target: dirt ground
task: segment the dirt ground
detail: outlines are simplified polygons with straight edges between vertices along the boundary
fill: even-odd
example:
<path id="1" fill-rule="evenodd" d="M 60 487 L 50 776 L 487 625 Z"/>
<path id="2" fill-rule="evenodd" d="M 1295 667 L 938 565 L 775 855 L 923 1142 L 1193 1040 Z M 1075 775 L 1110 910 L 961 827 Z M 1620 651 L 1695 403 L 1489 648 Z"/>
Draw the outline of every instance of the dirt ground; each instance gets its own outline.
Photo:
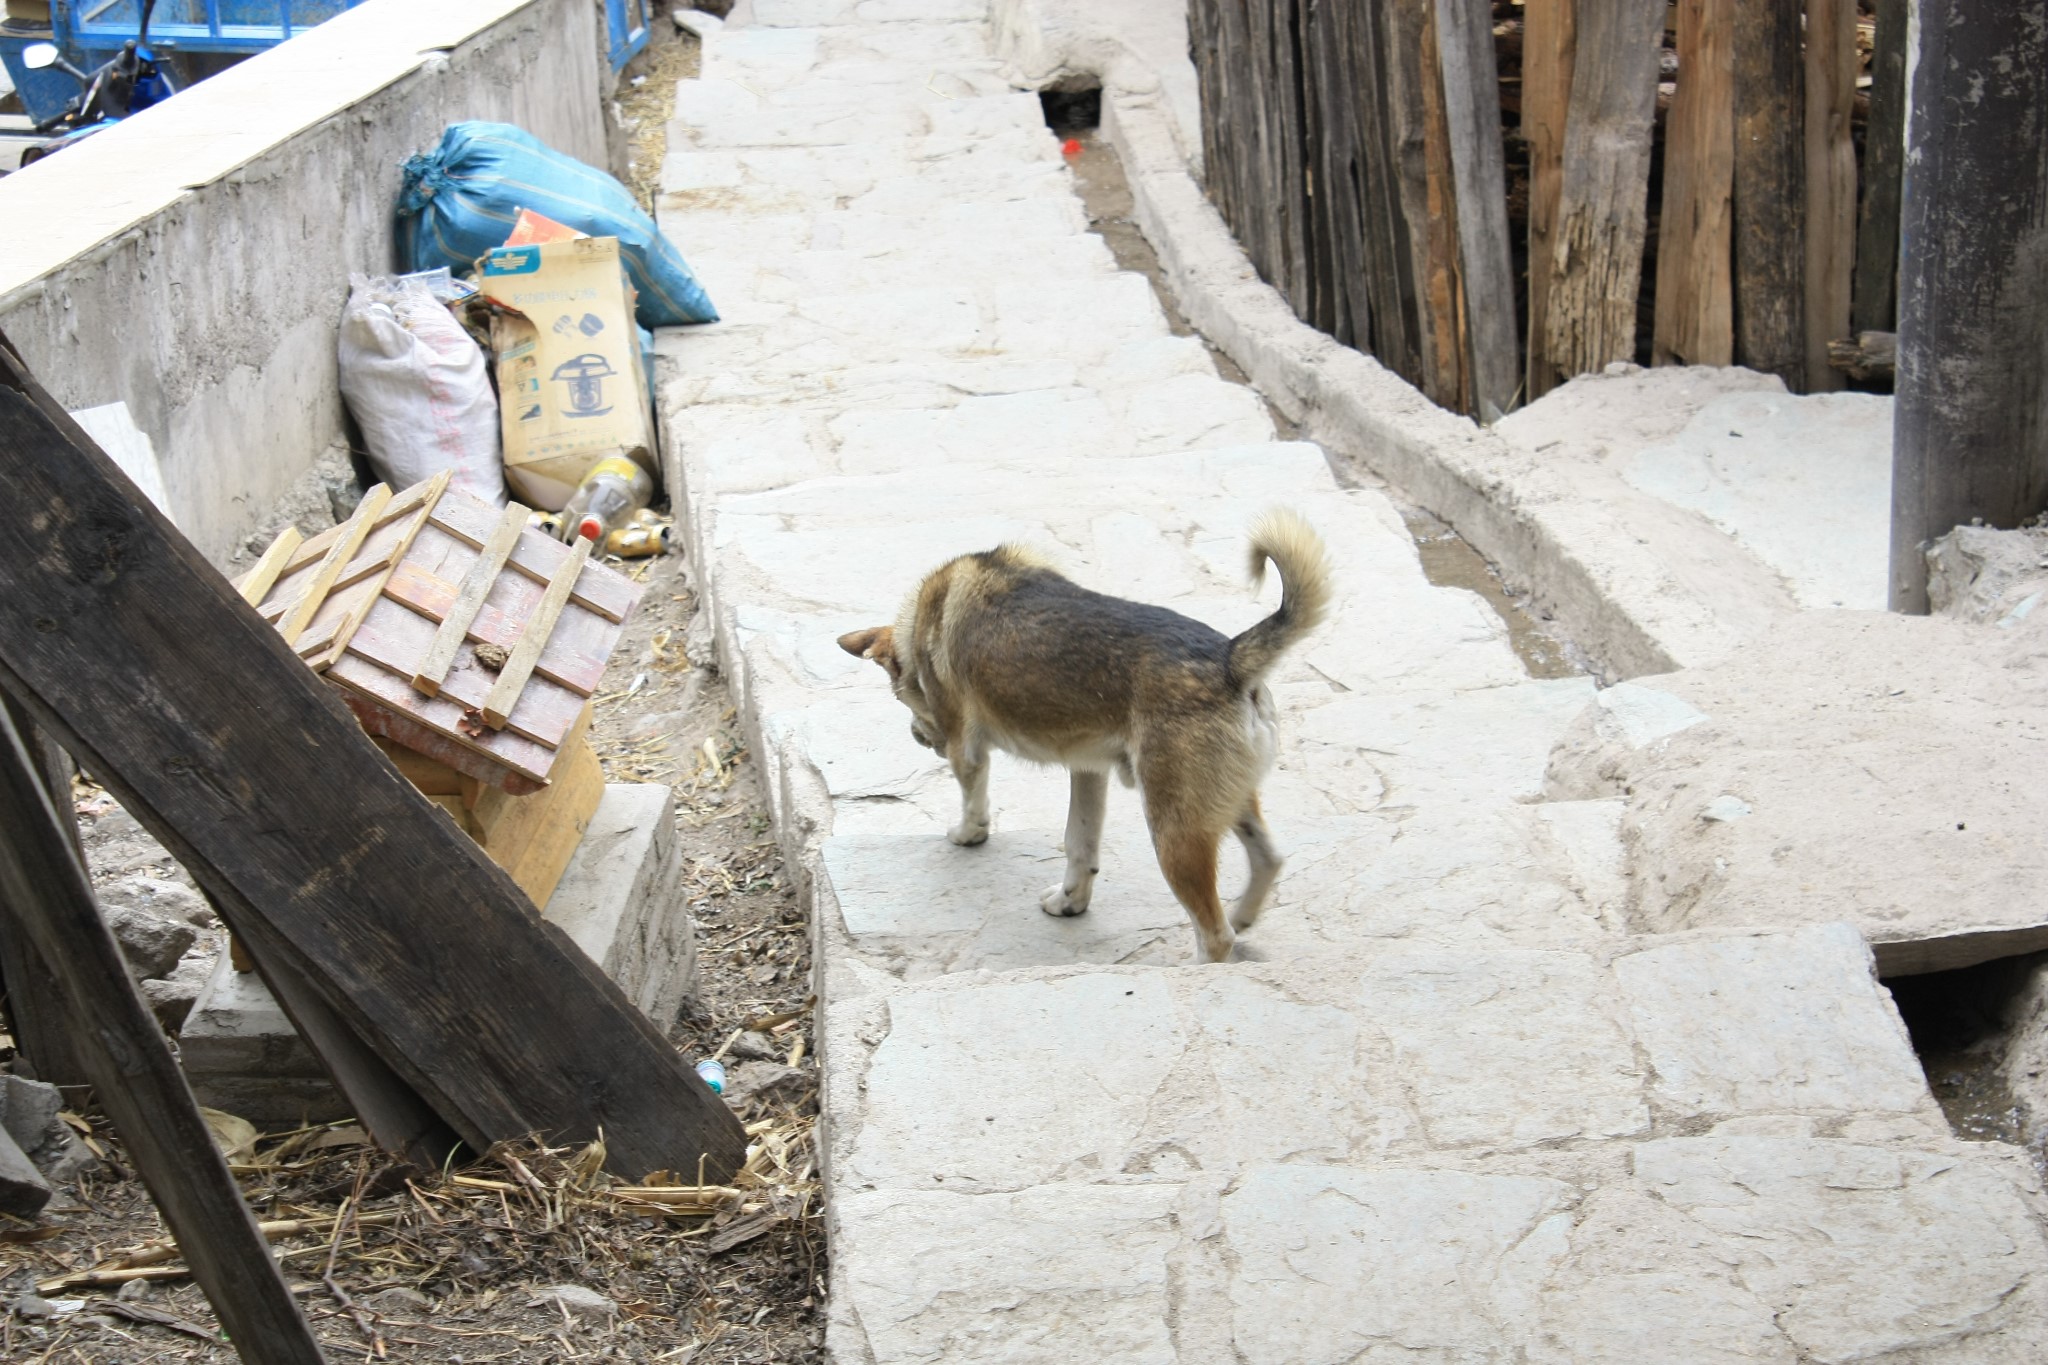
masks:
<path id="1" fill-rule="evenodd" d="M 527 1363 L 609 1359 L 749 1363 L 819 1360 L 825 1261 L 810 1133 L 817 1109 L 810 1050 L 808 925 L 769 833 L 755 770 L 721 680 L 687 659 L 681 644 L 695 605 L 679 555 L 621 565 L 647 586 L 599 692 L 594 739 L 611 780 L 671 783 L 686 866 L 684 893 L 697 924 L 702 993 L 670 1032 L 684 1057 L 796 1064 L 772 1094 L 735 1104 L 756 1139 L 752 1179 L 713 1213 L 678 1216 L 608 1189 L 569 1152 L 512 1152 L 443 1174 L 395 1170 L 350 1122 L 263 1136 L 230 1158 L 259 1220 L 299 1220 L 302 1231 L 277 1238 L 285 1268 L 332 1359 Z M 79 1180 L 35 1223 L 0 1217 L 1 1360 L 134 1365 L 155 1361 L 232 1362 L 204 1298 L 172 1258 L 155 1264 L 146 1250 L 164 1231 L 118 1140 L 82 1094 L 72 1110 L 109 1162 L 107 1171 Z M 189 887 L 176 865 L 99 789 L 81 778 L 76 802 L 98 885 L 110 889 L 138 876 Z M 209 930 L 187 955 L 186 969 L 209 964 L 219 936 Z M 603 1297 L 566 1305 L 542 1291 L 570 1285 Z M 102 1283 L 65 1281 L 99 1268 Z"/>

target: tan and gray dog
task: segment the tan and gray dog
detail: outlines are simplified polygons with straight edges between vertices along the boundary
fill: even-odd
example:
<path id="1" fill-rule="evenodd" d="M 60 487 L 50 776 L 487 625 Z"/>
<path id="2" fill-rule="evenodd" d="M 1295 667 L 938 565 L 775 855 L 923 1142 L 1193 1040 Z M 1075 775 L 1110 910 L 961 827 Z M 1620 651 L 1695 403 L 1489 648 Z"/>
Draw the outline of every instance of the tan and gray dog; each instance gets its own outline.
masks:
<path id="1" fill-rule="evenodd" d="M 1269 559 L 1279 568 L 1283 592 L 1278 610 L 1233 639 L 1176 612 L 1083 590 L 1016 545 L 956 558 L 929 574 L 906 601 L 896 623 L 840 636 L 841 648 L 882 665 L 898 698 L 912 711 L 912 737 L 949 761 L 963 792 L 963 816 L 949 836 L 956 845 L 980 845 L 990 829 L 987 783 L 991 748 L 1071 770 L 1066 874 L 1040 901 L 1048 915 L 1075 916 L 1089 909 L 1111 770 L 1140 789 L 1161 871 L 1195 926 L 1203 959 L 1220 963 L 1263 908 L 1282 864 L 1260 812 L 1257 787 L 1275 759 L 1275 710 L 1261 680 L 1281 656 L 1325 617 L 1330 597 L 1328 556 L 1316 533 L 1294 513 L 1276 509 L 1252 528 L 1250 567 L 1255 585 Z M 1227 924 L 1217 889 L 1218 848 L 1224 831 L 1234 831 L 1250 858 L 1250 881 Z"/>

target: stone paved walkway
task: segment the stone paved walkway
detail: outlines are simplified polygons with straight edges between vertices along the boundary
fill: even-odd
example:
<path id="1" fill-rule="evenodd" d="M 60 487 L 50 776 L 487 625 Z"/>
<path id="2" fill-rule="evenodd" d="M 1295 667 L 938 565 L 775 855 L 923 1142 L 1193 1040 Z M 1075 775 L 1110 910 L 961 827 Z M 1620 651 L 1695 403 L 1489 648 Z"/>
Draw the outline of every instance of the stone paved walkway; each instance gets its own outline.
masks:
<path id="1" fill-rule="evenodd" d="M 749 26 L 707 24 L 703 77 L 682 87 L 664 175 L 664 225 L 696 265 L 727 321 L 662 338 L 669 471 L 721 653 L 772 786 L 778 835 L 808 873 L 817 916 L 833 1257 L 830 1349 L 838 1362 L 1271 1362 L 2036 1361 L 2048 1357 L 2048 1264 L 2035 1174 L 2015 1148 L 1953 1141 L 1860 938 L 1844 925 L 1647 937 L 1627 933 L 1616 801 L 1544 801 L 1550 747 L 1596 698 L 1589 680 L 1530 682 L 1479 599 L 1426 582 L 1398 515 L 1379 493 L 1340 490 L 1315 446 L 1278 442 L 1257 396 L 1218 377 L 1200 342 L 1173 336 L 1144 279 L 1119 272 L 1087 222 L 1035 98 L 1003 83 L 977 0 L 753 0 Z M 874 670 L 837 650 L 837 633 L 888 619 L 917 576 L 951 555 L 1015 538 L 1045 546 L 1082 583 L 1171 606 L 1232 633 L 1269 611 L 1240 582 L 1246 524 L 1273 502 L 1297 507 L 1330 541 L 1341 579 L 1334 623 L 1276 675 L 1284 744 L 1265 804 L 1289 866 L 1240 963 L 1200 968 L 1128 793 L 1113 794 L 1095 909 L 1072 921 L 1040 914 L 1036 894 L 1058 877 L 1066 779 L 997 758 L 994 837 L 969 851 L 944 840 L 956 795 Z M 1621 688 L 1600 713 L 1614 732 L 1655 743 L 1658 708 Z"/>

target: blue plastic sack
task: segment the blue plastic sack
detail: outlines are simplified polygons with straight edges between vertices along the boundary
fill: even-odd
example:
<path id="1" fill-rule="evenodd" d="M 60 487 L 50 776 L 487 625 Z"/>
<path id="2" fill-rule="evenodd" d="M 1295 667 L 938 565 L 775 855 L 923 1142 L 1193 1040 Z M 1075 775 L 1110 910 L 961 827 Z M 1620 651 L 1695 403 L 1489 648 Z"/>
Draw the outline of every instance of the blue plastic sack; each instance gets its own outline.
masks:
<path id="1" fill-rule="evenodd" d="M 716 310 L 677 250 L 614 177 L 554 151 L 523 130 L 508 124 L 473 121 L 451 125 L 434 151 L 413 156 L 405 163 L 398 210 L 409 270 L 418 271 L 443 267 L 463 273 L 510 235 L 518 209 L 525 208 L 590 235 L 616 237 L 637 294 L 637 319 L 646 328 L 718 321 Z"/>

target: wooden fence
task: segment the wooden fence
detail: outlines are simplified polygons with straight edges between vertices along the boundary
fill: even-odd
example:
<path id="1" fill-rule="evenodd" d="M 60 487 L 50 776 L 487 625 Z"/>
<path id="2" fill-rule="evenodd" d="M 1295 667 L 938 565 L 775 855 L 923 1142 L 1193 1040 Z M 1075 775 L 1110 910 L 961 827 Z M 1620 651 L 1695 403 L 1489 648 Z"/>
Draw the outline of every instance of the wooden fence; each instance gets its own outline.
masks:
<path id="1" fill-rule="evenodd" d="M 1376 356 L 1439 403 L 1489 421 L 1571 377 L 1619 360 L 1749 366 L 1778 374 L 1798 392 L 1839 387 L 1856 333 L 1890 331 L 1895 304 L 1906 0 L 1409 0 L 1189 0 L 1190 38 L 1199 77 L 1208 192 L 1260 271 L 1304 321 Z"/>

